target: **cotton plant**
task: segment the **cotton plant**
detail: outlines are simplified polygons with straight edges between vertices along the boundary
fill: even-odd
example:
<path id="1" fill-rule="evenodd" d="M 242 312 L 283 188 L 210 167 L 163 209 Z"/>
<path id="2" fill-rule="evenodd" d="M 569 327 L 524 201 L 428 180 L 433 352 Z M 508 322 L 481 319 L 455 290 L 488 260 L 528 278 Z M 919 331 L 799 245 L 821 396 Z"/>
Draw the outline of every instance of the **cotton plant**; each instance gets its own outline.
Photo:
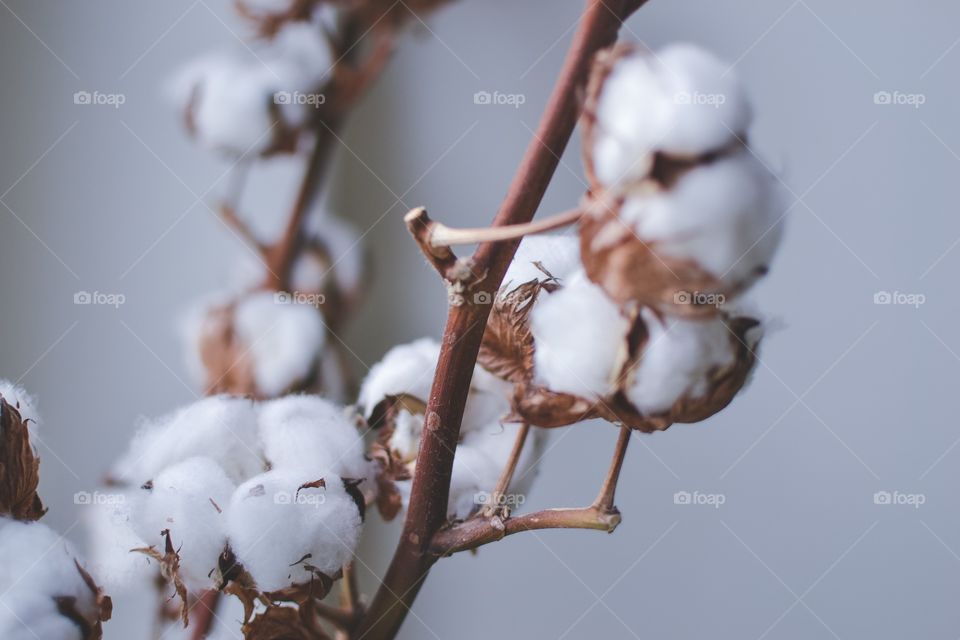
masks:
<path id="1" fill-rule="evenodd" d="M 0 589 L 9 584 L 18 617 L 42 630 L 40 637 L 97 638 L 111 603 L 96 584 L 118 591 L 159 583 L 160 615 L 180 619 L 168 637 L 235 637 L 234 621 L 245 639 L 394 638 L 434 562 L 525 531 L 558 528 L 615 531 L 621 519 L 614 497 L 631 438 L 709 419 L 735 399 L 753 374 L 765 326 L 744 295 L 769 269 L 781 237 L 783 208 L 777 179 L 747 142 L 754 109 L 733 69 L 696 45 L 677 44 L 652 52 L 614 41 L 619 25 L 645 2 L 638 0 L 588 2 L 548 107 L 492 227 L 453 229 L 430 219 L 423 207 L 406 214 L 407 228 L 442 281 L 449 308 L 445 333 L 393 345 L 355 386 L 339 332 L 361 308 L 369 272 L 359 229 L 329 211 L 322 193 L 332 150 L 350 110 L 381 71 L 400 36 L 443 2 L 360 0 L 234 0 L 252 34 L 245 50 L 208 55 L 185 66 L 170 87 L 189 134 L 199 145 L 240 167 L 219 211 L 225 225 L 248 246 L 229 286 L 198 301 L 182 322 L 189 371 L 205 397 L 160 417 L 142 419 L 105 479 L 119 499 L 89 510 L 94 561 L 88 567 L 37 520 L 45 509 L 35 492 L 38 467 L 29 439 L 39 422 L 32 399 L 20 388 L 0 383 L 3 455 L 15 463 L 0 466 Z M 589 421 L 612 423 L 618 436 L 595 501 L 586 507 L 531 508 L 550 432 Z M 302 170 L 302 180 L 275 234 L 256 230 L 240 196 L 247 174 L 288 155 Z M 580 117 L 588 192 L 568 212 L 531 220 Z M 402 519 L 393 559 L 371 599 L 359 592 L 356 568 L 365 528 Z M 240 620 L 220 620 L 217 603 L 234 598 Z M 16 571 L 32 560 L 45 569 L 34 579 L 19 581 Z M 459 258 L 452 247 L 475 244 L 474 255 Z M 0 626 L 23 622 L 0 614 Z M 613 432 L 591 427 L 598 440 Z M 43 545 L 57 553 L 36 555 Z"/>
<path id="2" fill-rule="evenodd" d="M 62 640 L 97 640 L 102 637 L 103 623 L 111 618 L 112 601 L 98 585 L 79 554 L 65 537 L 37 520 L 47 513 L 37 492 L 40 462 L 30 437 L 36 438 L 39 420 L 34 399 L 20 386 L 0 379 L 0 637 L 12 640 L 47 638 Z"/>

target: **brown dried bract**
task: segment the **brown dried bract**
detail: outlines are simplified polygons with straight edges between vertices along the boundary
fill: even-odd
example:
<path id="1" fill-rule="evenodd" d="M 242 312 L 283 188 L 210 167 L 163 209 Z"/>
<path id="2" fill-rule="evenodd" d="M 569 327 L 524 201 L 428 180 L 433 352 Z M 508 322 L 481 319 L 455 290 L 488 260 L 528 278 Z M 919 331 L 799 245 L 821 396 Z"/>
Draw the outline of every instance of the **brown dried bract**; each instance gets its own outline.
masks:
<path id="1" fill-rule="evenodd" d="M 39 459 L 29 440 L 28 419 L 23 419 L 18 409 L 7 402 L 6 399 L 0 398 L 0 513 L 18 520 L 29 521 L 38 520 L 46 511 L 37 492 L 39 480 Z"/>
<path id="2" fill-rule="evenodd" d="M 303 612 L 293 607 L 272 605 L 241 627 L 245 640 L 325 640 L 330 637 L 313 623 L 305 620 Z"/>
<path id="3" fill-rule="evenodd" d="M 505 380 L 516 383 L 525 382 L 529 380 L 533 366 L 534 342 L 529 323 L 529 315 L 542 289 L 546 286 L 556 288 L 555 284 L 546 285 L 537 279 L 520 285 L 511 291 L 497 295 L 494 300 L 479 352 L 478 363 L 492 373 Z"/>
<path id="4" fill-rule="evenodd" d="M 166 581 L 174 586 L 175 592 L 174 597 L 180 597 L 180 617 L 185 628 L 189 621 L 188 597 L 187 590 L 179 574 L 179 554 L 173 547 L 169 529 L 165 529 L 160 533 L 165 539 L 165 548 L 162 554 L 153 546 L 142 548 L 135 548 L 130 551 L 141 553 L 157 561 L 160 567 L 161 574 Z"/>

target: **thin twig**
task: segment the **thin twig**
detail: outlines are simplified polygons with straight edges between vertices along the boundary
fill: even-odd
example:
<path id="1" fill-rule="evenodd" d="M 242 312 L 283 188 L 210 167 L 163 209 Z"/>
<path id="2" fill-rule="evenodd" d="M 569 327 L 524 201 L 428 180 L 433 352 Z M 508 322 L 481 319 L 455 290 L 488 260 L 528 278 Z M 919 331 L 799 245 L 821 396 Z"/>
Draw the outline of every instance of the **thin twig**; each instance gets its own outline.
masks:
<path id="1" fill-rule="evenodd" d="M 523 421 L 519 429 L 508 461 L 501 474 L 495 487 L 490 496 L 490 501 L 483 511 L 482 516 L 492 517 L 501 512 L 501 504 L 502 498 L 507 492 L 512 481 L 530 429 L 529 423 Z"/>
<path id="2" fill-rule="evenodd" d="M 583 215 L 583 209 L 574 209 L 543 219 L 521 224 L 494 227 L 458 229 L 449 227 L 437 222 L 432 222 L 427 238 L 429 245 L 434 248 L 485 242 L 498 242 L 519 239 L 529 235 L 542 233 L 577 223 Z"/>
<path id="3" fill-rule="evenodd" d="M 430 218 L 425 208 L 419 207 L 412 210 L 405 215 L 404 221 L 409 231 L 428 261 L 441 276 L 447 280 L 457 261 L 455 254 L 446 246 L 433 246 L 430 241 L 433 227 L 438 224 Z"/>
<path id="4" fill-rule="evenodd" d="M 499 540 L 507 536 L 524 531 L 559 528 L 570 528 L 600 530 L 612 533 L 620 523 L 622 517 L 614 505 L 615 492 L 631 435 L 630 428 L 621 426 L 611 463 L 597 497 L 590 507 L 576 508 L 549 509 L 504 519 L 475 517 L 438 532 L 431 541 L 430 552 L 437 556 L 445 556 L 479 547 Z"/>

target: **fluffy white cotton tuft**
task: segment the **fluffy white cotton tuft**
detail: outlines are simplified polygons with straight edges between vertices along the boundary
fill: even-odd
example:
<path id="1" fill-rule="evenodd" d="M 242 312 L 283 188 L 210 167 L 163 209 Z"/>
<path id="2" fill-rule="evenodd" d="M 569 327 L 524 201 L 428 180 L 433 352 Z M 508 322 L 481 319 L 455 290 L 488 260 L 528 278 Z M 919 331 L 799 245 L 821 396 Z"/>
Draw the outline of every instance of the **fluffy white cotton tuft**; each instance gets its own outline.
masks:
<path id="1" fill-rule="evenodd" d="M 204 146 L 236 155 L 264 153 L 273 145 L 277 131 L 276 116 L 280 115 L 286 128 L 298 127 L 304 124 L 321 101 L 319 92 L 332 72 L 332 52 L 324 31 L 320 26 L 307 22 L 293 22 L 285 25 L 274 38 L 255 51 L 253 56 L 219 54 L 207 55 L 184 67 L 171 82 L 168 92 L 175 103 L 186 112 L 193 132 Z"/>
<path id="2" fill-rule="evenodd" d="M 145 555 L 138 553 L 131 553 L 131 549 L 148 547 L 147 543 L 134 533 L 132 526 L 130 508 L 135 494 L 131 492 L 117 490 L 106 500 L 91 503 L 84 512 L 85 521 L 89 534 L 90 562 L 92 571 L 101 581 L 100 585 L 109 593 L 124 589 L 136 583 L 147 584 L 156 572 L 155 566 Z"/>
<path id="3" fill-rule="evenodd" d="M 369 417 L 376 405 L 388 396 L 406 394 L 427 401 L 439 355 L 440 347 L 438 342 L 430 338 L 422 338 L 413 342 L 395 347 L 389 350 L 379 362 L 371 368 L 360 389 L 358 403 L 365 416 Z"/>
<path id="4" fill-rule="evenodd" d="M 153 478 L 164 468 L 196 456 L 203 456 L 213 458 L 236 483 L 263 470 L 263 461 L 256 448 L 257 436 L 256 412 L 252 402 L 246 399 L 226 396 L 213 396 L 198 401 L 152 422 L 146 422 L 135 435 L 128 451 L 116 464 L 112 474 L 116 479 L 136 487 Z"/>
<path id="5" fill-rule="evenodd" d="M 17 408 L 22 418 L 28 420 L 39 426 L 41 420 L 39 414 L 36 409 L 36 401 L 24 388 L 8 380 L 4 380 L 0 379 L 0 394 L 6 401 L 10 405 Z"/>
<path id="6" fill-rule="evenodd" d="M 653 152 L 660 151 L 672 156 L 691 157 L 714 152 L 731 144 L 746 132 L 752 118 L 752 109 L 736 74 L 725 64 L 710 53 L 693 45 L 677 44 L 665 48 L 655 54 L 635 53 L 618 60 L 605 82 L 597 108 L 597 133 L 593 150 L 594 165 L 598 177 L 604 184 L 614 184 L 642 176 L 649 168 Z"/>
<path id="7" fill-rule="evenodd" d="M 162 530 L 169 530 L 174 548 L 179 552 L 181 576 L 191 592 L 214 587 L 209 576 L 218 567 L 218 559 L 226 545 L 226 517 L 223 512 L 229 504 L 235 486 L 220 466 L 211 458 L 194 457 L 172 466 L 159 473 L 146 488 L 142 488 L 131 504 L 131 525 L 137 536 L 158 549 L 163 549 L 164 539 Z"/>
<path id="8" fill-rule="evenodd" d="M 372 465 L 366 458 L 363 436 L 342 407 L 316 396 L 306 395 L 293 395 L 261 404 L 259 412 L 259 433 L 266 457 L 273 469 L 309 469 L 312 473 L 323 475 L 330 473 L 353 479 L 366 479 L 360 489 L 372 489 Z"/>
<path id="9" fill-rule="evenodd" d="M 351 559 L 361 531 L 361 518 L 357 505 L 345 489 L 340 477 L 332 474 L 323 475 L 324 487 L 303 487 L 309 483 L 315 483 L 322 477 L 307 471 L 289 471 L 276 469 L 254 477 L 236 489 L 228 513 L 228 532 L 231 548 L 262 591 L 278 590 L 294 584 L 309 582 L 312 576 L 311 568 L 331 576 Z"/>
<path id="10" fill-rule="evenodd" d="M 76 566 L 78 557 L 73 548 L 64 538 L 44 525 L 36 522 L 21 522 L 0 517 L 0 613 L 0 637 L 15 639 L 55 638 L 59 640 L 82 640 L 79 627 L 58 612 L 54 597 L 74 598 L 75 610 L 88 620 L 97 620 L 95 595 L 86 584 Z"/>
<path id="11" fill-rule="evenodd" d="M 243 298 L 236 306 L 234 317 L 234 326 L 238 336 L 248 349 L 248 354 L 253 363 L 254 375 L 258 390 L 265 396 L 276 396 L 281 395 L 307 376 L 315 366 L 326 341 L 326 330 L 320 313 L 315 307 L 286 298 L 281 299 L 273 293 L 264 291 Z"/>
<path id="12" fill-rule="evenodd" d="M 738 285 L 751 282 L 764 272 L 780 242 L 785 209 L 783 193 L 775 177 L 746 149 L 689 170 L 671 189 L 654 194 L 638 194 L 626 199 L 620 213 L 621 219 L 633 226 L 638 236 L 653 246 L 660 254 L 694 261 L 724 283 L 730 285 Z"/>
<path id="13" fill-rule="evenodd" d="M 661 319 L 648 309 L 644 309 L 641 316 L 649 332 L 649 338 L 637 364 L 631 373 L 631 381 L 626 390 L 627 399 L 642 413 L 653 414 L 668 410 L 680 397 L 699 398 L 707 391 L 710 371 L 732 364 L 736 356 L 733 334 L 728 330 L 721 317 L 704 320 L 691 320 L 669 317 Z"/>
<path id="14" fill-rule="evenodd" d="M 531 328 L 535 341 L 534 364 L 536 382 L 553 391 L 567 393 L 587 398 L 606 396 L 615 389 L 615 379 L 619 364 L 624 356 L 629 323 L 617 307 L 600 288 L 589 281 L 581 270 L 568 280 L 565 287 L 554 293 L 540 298 L 531 314 Z"/>
<path id="15" fill-rule="evenodd" d="M 548 272 L 561 281 L 574 273 L 580 267 L 579 241 L 576 235 L 531 235 L 522 240 L 503 280 L 503 286 L 509 289 L 535 279 L 544 280 L 548 277 L 535 263 L 540 263 Z"/>

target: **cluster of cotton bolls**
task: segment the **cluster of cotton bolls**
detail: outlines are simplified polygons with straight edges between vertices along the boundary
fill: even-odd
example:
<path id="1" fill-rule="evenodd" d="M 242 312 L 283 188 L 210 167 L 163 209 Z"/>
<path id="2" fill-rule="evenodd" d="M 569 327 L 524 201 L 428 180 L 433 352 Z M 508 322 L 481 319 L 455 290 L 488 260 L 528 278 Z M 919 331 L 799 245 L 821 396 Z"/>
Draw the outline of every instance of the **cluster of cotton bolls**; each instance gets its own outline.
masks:
<path id="1" fill-rule="evenodd" d="M 425 338 L 392 348 L 369 372 L 361 388 L 358 405 L 370 424 L 379 434 L 374 456 L 379 464 L 381 494 L 379 504 L 383 516 L 390 518 L 406 506 L 424 425 L 424 411 L 438 361 L 440 346 L 435 340 Z M 521 427 L 519 423 L 506 421 L 511 412 L 510 394 L 512 386 L 477 365 L 474 372 L 461 426 L 461 436 L 454 459 L 448 504 L 448 516 L 453 519 L 464 519 L 487 504 L 509 459 Z M 536 431 L 525 440 L 512 481 L 504 495 L 512 496 L 514 505 L 529 488 L 544 444 L 544 432 Z"/>
<path id="2" fill-rule="evenodd" d="M 188 129 L 203 146 L 235 156 L 268 154 L 280 151 L 292 151 L 296 146 L 298 133 L 319 116 L 327 98 L 323 92 L 333 76 L 334 53 L 322 16 L 311 19 L 291 21 L 283 24 L 269 40 L 252 43 L 253 52 L 221 53 L 207 55 L 187 65 L 171 83 L 170 92 L 175 102 L 183 111 Z"/>
<path id="3" fill-rule="evenodd" d="M 651 55 L 621 45 L 599 56 L 590 82 L 584 146 L 591 187 L 584 204 L 577 236 L 529 237 L 522 242 L 494 304 L 481 351 L 481 364 L 514 384 L 514 411 L 532 424 L 553 428 L 596 416 L 643 431 L 662 430 L 677 422 L 699 422 L 725 407 L 748 381 L 761 335 L 759 321 L 740 309 L 735 299 L 765 272 L 780 240 L 781 197 L 776 178 L 766 170 L 744 141 L 752 112 L 742 87 L 730 68 L 705 51 L 689 45 L 673 45 Z"/>
<path id="4" fill-rule="evenodd" d="M 20 387 L 5 380 L 0 381 L 0 456 L 3 460 L 0 464 L 0 637 L 12 640 L 55 638 L 59 640 L 95 640 L 102 636 L 102 622 L 110 618 L 111 600 L 101 592 L 70 543 L 62 536 L 45 525 L 35 521 L 46 512 L 36 494 L 39 464 L 30 441 L 31 436 L 35 436 L 39 418 L 33 398 Z"/>
<path id="5" fill-rule="evenodd" d="M 191 593 L 224 585 L 234 564 L 242 567 L 261 593 L 275 593 L 322 577 L 335 578 L 352 557 L 361 530 L 366 501 L 374 489 L 372 465 L 367 459 L 361 431 L 343 408 L 316 396 L 293 395 L 263 403 L 232 396 L 212 396 L 140 427 L 128 450 L 111 471 L 112 484 L 123 487 L 125 498 L 101 509 L 93 529 L 103 576 L 109 584 L 124 585 L 145 571 L 145 557 L 123 552 L 135 548 L 163 549 L 168 535 L 179 557 L 178 577 Z"/>
<path id="6" fill-rule="evenodd" d="M 258 398 L 269 398 L 292 392 L 322 392 L 329 397 L 345 401 L 349 385 L 349 376 L 340 342 L 332 336 L 360 301 L 366 262 L 356 229 L 340 219 L 321 210 L 311 217 L 296 251 L 285 291 L 276 291 L 266 285 L 268 274 L 261 254 L 244 258 L 235 270 L 237 282 L 230 290 L 209 295 L 196 303 L 182 317 L 181 328 L 188 371 L 194 382 L 208 393 L 242 393 Z"/>
<path id="7" fill-rule="evenodd" d="M 617 46 L 599 61 L 591 82 L 585 142 L 586 165 L 592 181 L 591 202 L 580 229 L 582 258 L 588 276 L 618 302 L 637 301 L 682 315 L 712 314 L 717 300 L 736 296 L 766 272 L 782 235 L 783 195 L 778 181 L 745 142 L 752 115 L 751 105 L 733 69 L 709 53 L 691 45 L 671 45 L 653 54 Z"/>

